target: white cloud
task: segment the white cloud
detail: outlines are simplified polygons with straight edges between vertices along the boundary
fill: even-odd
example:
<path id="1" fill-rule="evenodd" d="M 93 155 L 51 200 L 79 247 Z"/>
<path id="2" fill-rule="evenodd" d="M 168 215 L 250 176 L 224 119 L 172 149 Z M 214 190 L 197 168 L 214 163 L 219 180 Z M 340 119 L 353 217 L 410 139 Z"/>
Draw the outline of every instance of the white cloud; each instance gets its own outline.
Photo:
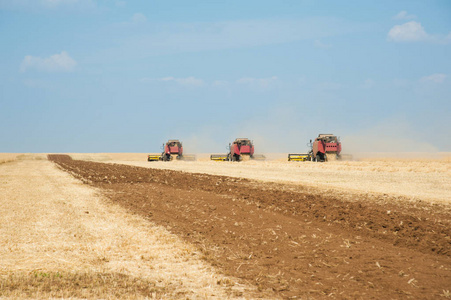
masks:
<path id="1" fill-rule="evenodd" d="M 430 83 L 428 82 L 436 83 L 440 84 L 444 82 L 447 77 L 447 75 L 442 73 L 437 73 L 427 76 L 425 76 L 420 79 L 420 82 L 425 83 Z"/>
<path id="2" fill-rule="evenodd" d="M 147 20 L 146 16 L 144 14 L 140 13 L 135 13 L 132 17 L 132 22 L 135 23 L 145 23 Z"/>
<path id="3" fill-rule="evenodd" d="M 64 4 L 72 4 L 80 2 L 79 0 L 43 0 L 41 1 L 44 5 L 52 7 Z"/>
<path id="4" fill-rule="evenodd" d="M 112 59 L 125 53 L 133 53 L 134 57 L 145 57 L 164 54 L 205 51 L 225 49 L 234 49 L 286 43 L 302 40 L 326 39 L 332 36 L 342 35 L 346 33 L 364 31 L 367 25 L 361 24 L 357 25 L 340 19 L 325 17 L 317 17 L 297 20 L 291 19 L 286 20 L 278 19 L 249 20 L 210 22 L 176 22 L 150 23 L 140 24 L 144 30 L 138 30 L 130 26 L 131 22 L 116 24 L 127 28 L 131 32 L 122 32 L 123 36 L 118 47 L 109 49 L 102 53 L 103 57 L 108 56 Z"/>
<path id="5" fill-rule="evenodd" d="M 408 20 L 414 19 L 418 18 L 414 15 L 406 13 L 408 12 L 406 11 L 402 11 L 400 12 L 392 18 L 395 20 Z"/>
<path id="6" fill-rule="evenodd" d="M 196 78 L 192 76 L 191 76 L 184 78 L 177 78 L 170 76 L 169 77 L 157 78 L 143 78 L 142 77 L 141 82 L 174 82 L 181 85 L 186 86 L 190 86 L 199 87 L 204 85 L 206 83 L 201 79 Z"/>
<path id="7" fill-rule="evenodd" d="M 392 41 L 399 42 L 403 42 L 422 41 L 426 40 L 430 37 L 425 31 L 420 22 L 411 21 L 401 25 L 396 25 L 392 28 L 390 30 L 388 34 L 388 39 Z"/>
<path id="8" fill-rule="evenodd" d="M 162 78 L 156 80 L 165 81 L 173 81 L 177 80 L 173 77 L 165 77 L 163 78 Z"/>
<path id="9" fill-rule="evenodd" d="M 115 24 L 117 25 L 124 28 L 130 28 L 131 26 L 133 29 L 136 25 L 143 26 L 147 23 L 147 18 L 144 14 L 140 13 L 134 13 L 131 18 L 127 21 L 122 22 Z"/>
<path id="10" fill-rule="evenodd" d="M 270 86 L 270 85 L 274 83 L 279 79 L 275 76 L 271 76 L 273 77 L 265 78 L 259 78 L 245 77 L 240 79 L 236 81 L 239 84 L 243 84 L 248 85 L 254 87 L 262 88 L 266 88 Z"/>
<path id="11" fill-rule="evenodd" d="M 216 80 L 213 82 L 213 86 L 216 87 L 225 87 L 229 85 L 229 82 L 224 80 Z"/>
<path id="12" fill-rule="evenodd" d="M 451 43 L 451 31 L 443 40 L 444 43 Z"/>
<path id="13" fill-rule="evenodd" d="M 124 7 L 126 6 L 126 2 L 125 1 L 117 0 L 115 3 L 116 7 Z"/>
<path id="14" fill-rule="evenodd" d="M 446 36 L 438 34 L 434 34 L 434 35 L 427 33 L 421 23 L 415 21 L 411 21 L 401 25 L 396 25 L 389 30 L 387 39 L 390 41 L 399 42 L 431 42 L 441 44 L 447 44 L 451 43 L 451 32 Z"/>
<path id="15" fill-rule="evenodd" d="M 363 88 L 368 89 L 369 89 L 373 87 L 375 83 L 374 80 L 370 79 L 366 79 L 363 84 Z"/>
<path id="16" fill-rule="evenodd" d="M 75 60 L 69 56 L 67 52 L 63 51 L 59 54 L 55 54 L 51 56 L 46 58 L 36 57 L 29 55 L 25 56 L 22 62 L 20 67 L 20 71 L 23 72 L 32 69 L 40 71 L 53 72 L 66 72 L 73 71 L 77 64 Z"/>
<path id="17" fill-rule="evenodd" d="M 70 7 L 87 8 L 91 8 L 96 6 L 95 0 L 0 0 L 0 8 L 11 9 L 36 9 L 43 8 L 52 9 L 65 6 Z"/>
<path id="18" fill-rule="evenodd" d="M 331 46 L 333 45 L 323 43 L 319 40 L 315 40 L 314 42 L 314 46 L 318 48 L 322 48 L 325 49 L 333 47 Z"/>
<path id="19" fill-rule="evenodd" d="M 183 78 L 177 78 L 171 79 L 178 83 L 182 85 L 189 86 L 200 86 L 204 85 L 204 81 L 201 79 L 200 79 L 190 76 L 191 77 Z"/>
<path id="20" fill-rule="evenodd" d="M 317 85 L 317 88 L 321 90 L 338 90 L 342 88 L 343 87 L 342 84 L 334 82 L 324 82 Z"/>

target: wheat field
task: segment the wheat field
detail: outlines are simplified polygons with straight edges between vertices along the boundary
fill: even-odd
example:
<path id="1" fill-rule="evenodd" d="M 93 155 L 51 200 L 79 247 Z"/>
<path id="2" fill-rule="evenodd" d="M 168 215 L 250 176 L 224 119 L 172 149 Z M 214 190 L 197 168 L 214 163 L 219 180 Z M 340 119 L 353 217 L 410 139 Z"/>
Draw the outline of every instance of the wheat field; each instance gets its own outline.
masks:
<path id="1" fill-rule="evenodd" d="M 157 226 L 140 216 L 129 213 L 122 207 L 110 201 L 101 191 L 82 183 L 47 160 L 46 154 L 21 154 L 1 153 L 0 158 L 0 254 L 0 297 L 15 298 L 104 298 L 108 299 L 173 298 L 203 299 L 208 298 L 254 298 L 258 291 L 258 297 L 277 298 L 271 291 L 262 292 L 238 279 L 226 276 L 203 260 L 202 254 L 192 245 L 182 240 L 163 227 Z M 418 201 L 437 202 L 448 205 L 451 198 L 451 162 L 450 158 L 432 159 L 367 158 L 358 161 L 336 161 L 324 163 L 304 162 L 288 162 L 281 156 L 266 161 L 224 162 L 209 161 L 207 155 L 200 156 L 198 161 L 147 162 L 144 153 L 71 153 L 73 159 L 78 159 L 188 172 L 248 178 L 262 182 L 272 182 L 304 186 L 318 193 L 360 194 L 369 195 L 389 195 L 390 201 Z"/>
<path id="2" fill-rule="evenodd" d="M 433 202 L 449 203 L 451 199 L 451 155 L 443 154 L 437 159 L 411 158 L 373 158 L 369 157 L 356 161 L 333 161 L 325 163 L 305 162 L 289 162 L 284 158 L 274 156 L 274 160 L 260 161 L 228 162 L 217 162 L 211 161 L 204 155 L 194 162 L 177 161 L 165 162 L 146 162 L 146 154 L 100 154 L 102 162 L 125 164 L 143 167 L 166 169 L 189 172 L 248 178 L 256 180 L 284 183 L 307 186 L 319 189 L 333 189 L 349 193 L 386 195 L 395 196 L 408 200 L 416 201 L 421 200 Z M 97 161 L 97 154 L 86 155 L 91 160 Z"/>
<path id="3" fill-rule="evenodd" d="M 160 298 L 187 298 L 196 299 L 215 298 L 219 299 L 250 297 L 252 288 L 234 278 L 223 276 L 202 260 L 202 256 L 196 249 L 162 227 L 156 226 L 138 216 L 127 213 L 125 209 L 109 202 L 95 189 L 85 185 L 38 155 L 29 159 L 18 159 L 11 161 L 12 156 L 8 156 L 9 163 L 0 165 L 0 240 L 0 297 L 19 298 L 92 298 L 121 299 Z"/>

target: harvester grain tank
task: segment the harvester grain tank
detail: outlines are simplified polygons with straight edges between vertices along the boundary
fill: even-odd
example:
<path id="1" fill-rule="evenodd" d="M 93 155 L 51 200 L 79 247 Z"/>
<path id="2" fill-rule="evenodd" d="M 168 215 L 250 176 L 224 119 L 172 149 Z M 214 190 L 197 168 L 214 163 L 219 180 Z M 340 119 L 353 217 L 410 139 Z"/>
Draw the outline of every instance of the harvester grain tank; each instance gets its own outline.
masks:
<path id="1" fill-rule="evenodd" d="M 162 145 L 163 152 L 160 154 L 156 154 L 156 153 L 148 155 L 148 161 L 172 161 L 174 156 L 177 160 L 195 160 L 195 156 L 193 155 L 184 155 L 183 152 L 183 148 L 182 143 L 178 140 L 167 140 L 169 141 Z"/>
<path id="2" fill-rule="evenodd" d="M 210 157 L 211 160 L 220 161 L 240 161 L 249 159 L 264 160 L 266 156 L 260 155 L 254 155 L 254 146 L 252 141 L 247 138 L 238 138 L 228 146 L 229 152 L 226 154 L 212 154 Z"/>

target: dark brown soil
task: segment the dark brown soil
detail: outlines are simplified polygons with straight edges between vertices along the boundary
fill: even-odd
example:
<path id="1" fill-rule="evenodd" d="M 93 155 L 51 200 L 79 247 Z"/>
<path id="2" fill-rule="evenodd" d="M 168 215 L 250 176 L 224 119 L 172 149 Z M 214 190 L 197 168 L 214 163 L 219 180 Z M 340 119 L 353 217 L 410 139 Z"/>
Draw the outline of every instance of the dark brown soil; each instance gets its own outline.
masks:
<path id="1" fill-rule="evenodd" d="M 241 278 L 259 287 L 262 291 L 270 289 L 283 298 L 394 299 L 430 299 L 451 297 L 451 231 L 450 227 L 451 215 L 447 207 L 418 202 L 395 201 L 388 196 L 380 197 L 376 199 L 346 195 L 330 195 L 325 191 L 312 191 L 308 188 L 260 182 L 229 177 L 142 168 L 115 164 L 107 164 L 72 160 L 68 156 L 50 155 L 49 159 L 88 184 L 104 189 L 107 196 L 113 201 L 157 224 L 163 225 L 171 231 L 197 246 L 204 253 L 205 259 L 222 270 L 226 274 Z"/>

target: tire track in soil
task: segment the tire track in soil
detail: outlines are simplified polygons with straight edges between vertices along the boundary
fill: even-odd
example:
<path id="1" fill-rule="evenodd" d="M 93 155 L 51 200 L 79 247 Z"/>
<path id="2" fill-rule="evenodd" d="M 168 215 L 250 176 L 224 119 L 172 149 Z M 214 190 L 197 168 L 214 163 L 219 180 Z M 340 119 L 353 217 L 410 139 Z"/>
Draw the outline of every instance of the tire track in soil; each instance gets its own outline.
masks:
<path id="1" fill-rule="evenodd" d="M 425 204 L 380 204 L 376 201 L 362 201 L 356 198 L 350 201 L 313 194 L 301 188 L 294 190 L 282 184 L 264 184 L 250 180 L 201 174 L 197 174 L 73 160 L 69 156 L 49 155 L 50 159 L 75 176 L 92 185 L 105 189 L 107 196 L 135 213 L 143 215 L 149 220 L 164 226 L 197 246 L 210 263 L 222 269 L 225 274 L 245 279 L 257 286 L 262 290 L 271 289 L 284 298 L 298 297 L 370 298 L 436 298 L 450 290 L 451 270 L 450 214 L 448 210 Z"/>

